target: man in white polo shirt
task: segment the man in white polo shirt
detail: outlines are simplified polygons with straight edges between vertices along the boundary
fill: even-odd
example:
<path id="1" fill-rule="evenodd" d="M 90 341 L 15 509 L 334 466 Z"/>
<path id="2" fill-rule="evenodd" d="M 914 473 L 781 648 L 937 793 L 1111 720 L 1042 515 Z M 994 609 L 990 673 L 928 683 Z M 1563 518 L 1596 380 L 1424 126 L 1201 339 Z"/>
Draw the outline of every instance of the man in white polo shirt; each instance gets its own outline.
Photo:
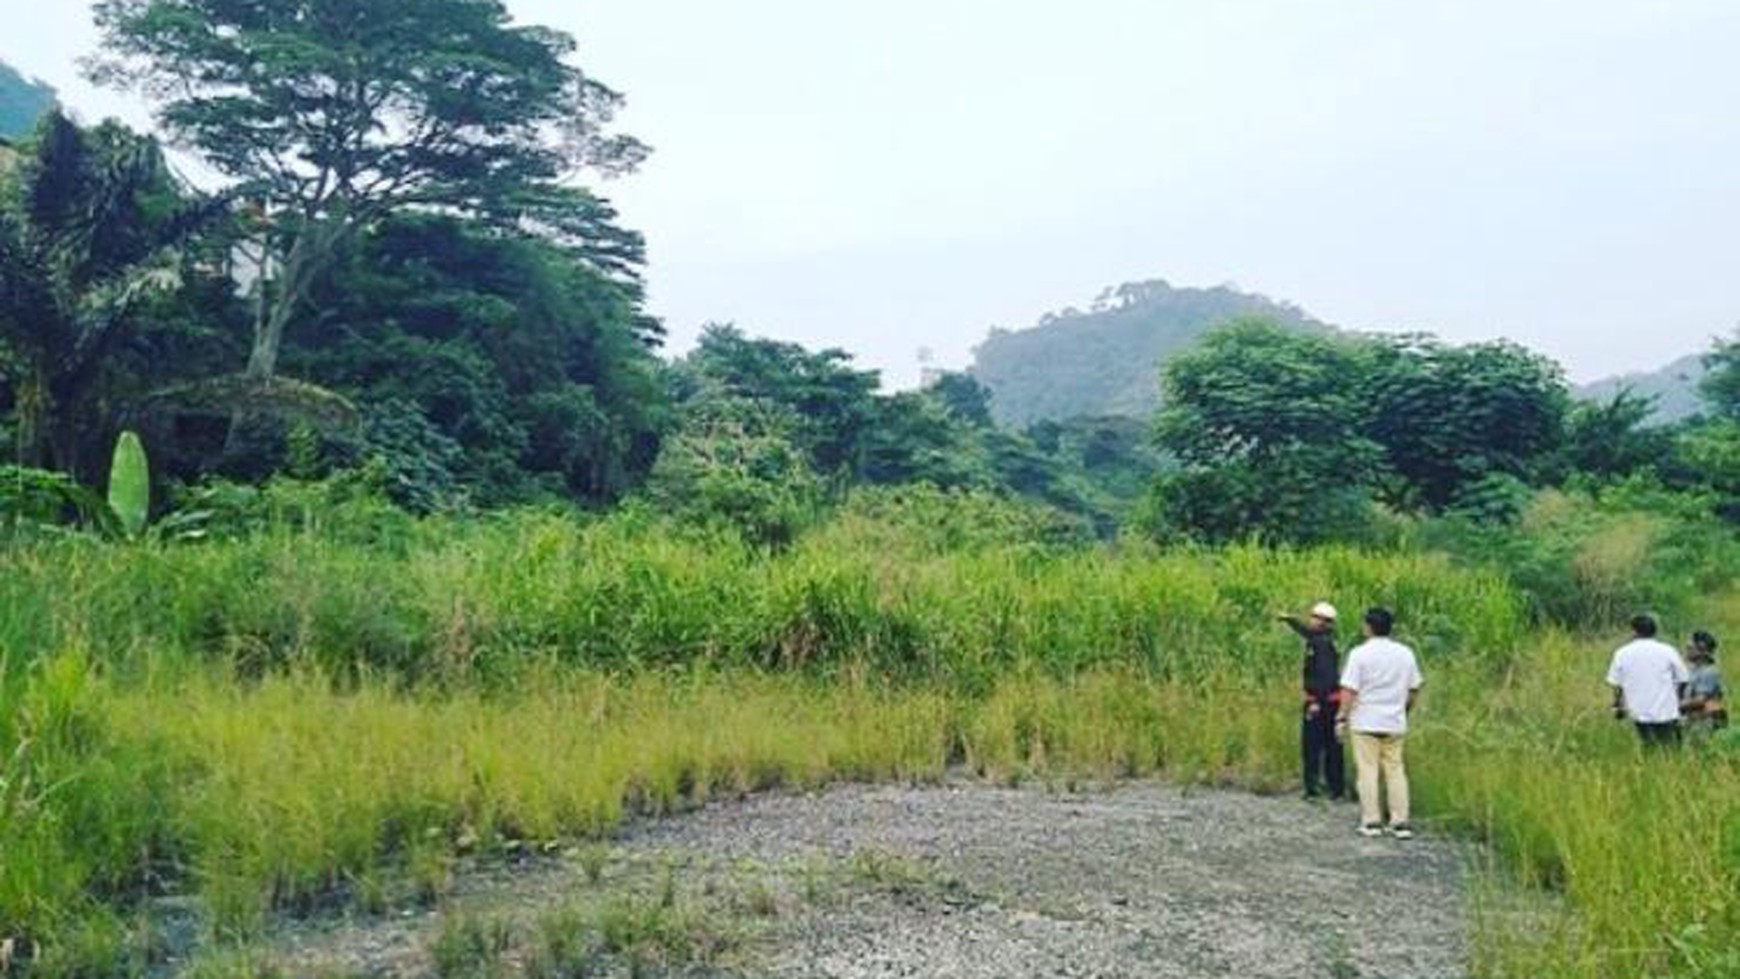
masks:
<path id="1" fill-rule="evenodd" d="M 1399 840 L 1411 839 L 1409 790 L 1402 749 L 1408 728 L 1408 717 L 1423 681 L 1413 649 L 1390 638 L 1393 627 L 1393 614 L 1382 607 L 1367 611 L 1363 625 L 1367 641 L 1349 652 L 1342 674 L 1337 730 L 1340 735 L 1352 732 L 1361 816 L 1360 834 L 1369 837 L 1381 835 L 1384 829 L 1379 795 L 1380 777 L 1387 787 L 1390 833 Z"/>
<path id="2" fill-rule="evenodd" d="M 1650 615 L 1639 615 L 1632 620 L 1633 639 L 1615 652 L 1606 678 L 1614 691 L 1613 707 L 1616 718 L 1632 718 L 1643 745 L 1650 747 L 1679 744 L 1680 739 L 1680 707 L 1683 690 L 1689 679 L 1689 672 L 1678 651 L 1672 646 L 1657 639 L 1658 624 Z"/>

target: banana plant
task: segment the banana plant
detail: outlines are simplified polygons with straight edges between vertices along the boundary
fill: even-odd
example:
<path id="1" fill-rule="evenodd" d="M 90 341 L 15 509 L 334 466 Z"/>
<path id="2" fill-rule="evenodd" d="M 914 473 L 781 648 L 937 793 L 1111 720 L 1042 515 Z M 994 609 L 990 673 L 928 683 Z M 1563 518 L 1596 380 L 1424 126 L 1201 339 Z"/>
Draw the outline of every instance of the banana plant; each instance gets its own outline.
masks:
<path id="1" fill-rule="evenodd" d="M 137 540 L 144 536 L 149 525 L 151 504 L 149 461 L 142 439 L 133 431 L 123 431 L 113 448 L 107 498 L 84 486 L 67 474 L 18 466 L 0 466 L 0 531 L 23 530 L 35 533 L 64 533 L 75 524 L 104 537 Z"/>
<path id="2" fill-rule="evenodd" d="M 124 431 L 118 438 L 113 454 L 108 493 L 108 502 L 123 535 L 130 539 L 137 539 L 143 534 L 150 517 L 150 476 L 148 459 L 141 439 L 133 431 Z"/>

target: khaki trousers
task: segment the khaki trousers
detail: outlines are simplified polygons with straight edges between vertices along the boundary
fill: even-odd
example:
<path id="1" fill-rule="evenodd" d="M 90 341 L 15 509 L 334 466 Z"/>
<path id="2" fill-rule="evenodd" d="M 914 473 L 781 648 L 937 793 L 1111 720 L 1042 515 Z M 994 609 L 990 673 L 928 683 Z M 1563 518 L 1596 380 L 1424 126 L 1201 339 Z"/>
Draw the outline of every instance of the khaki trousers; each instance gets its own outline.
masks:
<path id="1" fill-rule="evenodd" d="M 1353 732 L 1352 737 L 1357 773 L 1357 783 L 1362 823 L 1369 825 L 1383 823 L 1379 793 L 1380 774 L 1387 788 L 1389 820 L 1392 825 L 1409 821 L 1409 788 L 1404 765 L 1403 750 L 1405 734 L 1376 734 Z"/>

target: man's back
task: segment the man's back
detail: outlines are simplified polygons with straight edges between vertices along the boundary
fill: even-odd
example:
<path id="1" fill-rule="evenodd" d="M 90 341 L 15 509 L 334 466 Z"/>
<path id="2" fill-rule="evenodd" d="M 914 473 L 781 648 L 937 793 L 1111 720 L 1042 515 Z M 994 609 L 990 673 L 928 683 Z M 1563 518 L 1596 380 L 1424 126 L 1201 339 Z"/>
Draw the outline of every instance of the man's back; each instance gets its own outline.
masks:
<path id="1" fill-rule="evenodd" d="M 1634 721 L 1644 724 L 1663 724 L 1680 720 L 1679 685 L 1687 682 L 1689 675 L 1683 660 L 1672 646 L 1652 638 L 1638 638 L 1621 647 L 1614 655 L 1607 679 L 1609 684 L 1622 689 L 1625 705 Z"/>
<path id="2" fill-rule="evenodd" d="M 1414 652 L 1408 646 L 1385 637 L 1369 639 L 1349 653 L 1341 684 L 1357 694 L 1349 724 L 1355 732 L 1381 734 L 1401 734 L 1407 731 L 1407 704 L 1411 692 L 1418 689 L 1423 681 Z"/>

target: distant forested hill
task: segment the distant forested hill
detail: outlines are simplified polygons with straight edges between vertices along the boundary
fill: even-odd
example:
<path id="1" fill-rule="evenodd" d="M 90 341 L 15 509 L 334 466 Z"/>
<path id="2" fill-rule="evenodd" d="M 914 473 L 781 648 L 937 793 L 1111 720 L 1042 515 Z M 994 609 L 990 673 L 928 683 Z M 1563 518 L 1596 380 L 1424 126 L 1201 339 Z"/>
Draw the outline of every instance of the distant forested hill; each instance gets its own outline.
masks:
<path id="1" fill-rule="evenodd" d="M 1701 354 L 1693 354 L 1680 359 L 1656 371 L 1635 373 L 1602 380 L 1579 388 L 1576 393 L 1581 399 L 1599 401 L 1609 400 L 1623 388 L 1629 387 L 1638 394 L 1658 398 L 1655 420 L 1663 424 L 1679 421 L 1698 413 L 1702 407 L 1698 386 L 1706 371 Z"/>
<path id="2" fill-rule="evenodd" d="M 15 139 L 32 131 L 38 120 L 56 101 L 56 91 L 45 84 L 25 78 L 9 65 L 0 61 L 0 139 Z"/>
<path id="3" fill-rule="evenodd" d="M 1161 279 L 1109 288 L 1087 311 L 1071 309 L 1045 316 L 1034 328 L 1018 331 L 995 330 L 976 350 L 971 374 L 993 391 L 992 412 L 999 423 L 1014 426 L 1086 416 L 1124 416 L 1146 418 L 1157 408 L 1160 365 L 1173 354 L 1191 346 L 1212 327 L 1241 316 L 1260 316 L 1305 329 L 1326 329 L 1298 307 L 1224 286 L 1209 289 L 1176 288 Z"/>

